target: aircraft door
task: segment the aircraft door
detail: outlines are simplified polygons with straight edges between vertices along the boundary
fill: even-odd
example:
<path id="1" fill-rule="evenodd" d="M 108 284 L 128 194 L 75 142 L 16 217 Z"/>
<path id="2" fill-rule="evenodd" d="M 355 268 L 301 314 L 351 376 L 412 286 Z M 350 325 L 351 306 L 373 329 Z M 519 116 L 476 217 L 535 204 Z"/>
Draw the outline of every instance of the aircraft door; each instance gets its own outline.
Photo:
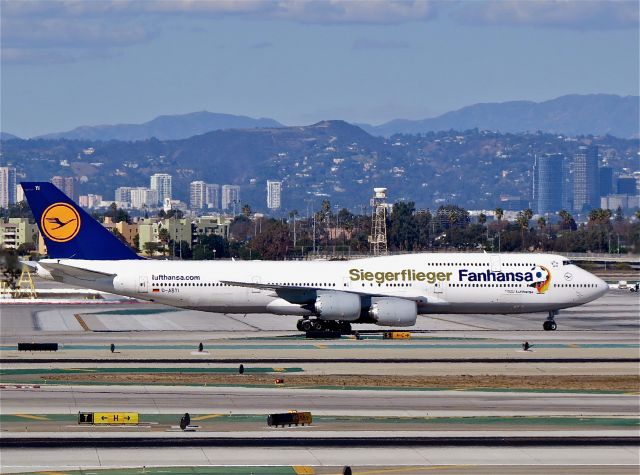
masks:
<path id="1" fill-rule="evenodd" d="M 139 278 L 138 293 L 147 293 L 149 292 L 148 283 L 148 276 L 144 275 L 140 275 Z"/>
<path id="2" fill-rule="evenodd" d="M 501 262 L 500 255 L 498 254 L 491 254 L 490 257 L 490 270 L 493 272 L 500 272 L 501 270 Z"/>

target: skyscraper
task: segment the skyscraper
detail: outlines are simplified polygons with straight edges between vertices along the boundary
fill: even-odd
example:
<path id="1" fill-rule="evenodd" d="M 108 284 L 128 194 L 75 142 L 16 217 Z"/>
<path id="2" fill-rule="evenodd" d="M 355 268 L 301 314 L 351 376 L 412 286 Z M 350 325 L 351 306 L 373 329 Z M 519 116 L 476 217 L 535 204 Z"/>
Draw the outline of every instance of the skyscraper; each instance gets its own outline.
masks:
<path id="1" fill-rule="evenodd" d="M 16 172 L 15 168 L 9 167 L 0 167 L 0 208 L 6 208 L 10 205 L 16 203 Z"/>
<path id="2" fill-rule="evenodd" d="M 535 156 L 534 168 L 533 199 L 533 205 L 537 213 L 542 214 L 554 213 L 558 211 L 562 208 L 563 163 L 564 159 L 563 154 L 541 154 Z"/>
<path id="3" fill-rule="evenodd" d="M 273 181 L 269 180 L 267 183 L 267 207 L 273 210 L 281 208 L 281 197 L 282 181 Z"/>
<path id="4" fill-rule="evenodd" d="M 201 209 L 205 207 L 206 201 L 206 183 L 203 181 L 195 181 L 190 183 L 190 188 L 189 192 L 190 200 L 190 209 Z"/>
<path id="5" fill-rule="evenodd" d="M 574 156 L 573 181 L 573 208 L 575 212 L 586 212 L 592 209 L 600 206 L 599 176 L 598 163 L 598 148 L 595 146 L 580 146 L 578 151 Z"/>
<path id="6" fill-rule="evenodd" d="M 71 200 L 75 199 L 74 193 L 75 195 L 74 178 L 72 177 L 67 177 L 55 176 L 51 178 L 51 183 L 55 185 L 59 189 L 64 192 Z"/>
<path id="7" fill-rule="evenodd" d="M 617 178 L 616 189 L 616 193 L 619 194 L 636 195 L 638 192 L 636 179 L 632 176 L 622 176 L 622 175 Z"/>
<path id="8" fill-rule="evenodd" d="M 608 166 L 604 166 L 599 168 L 599 188 L 600 196 L 605 196 L 609 195 L 613 193 L 613 168 Z"/>
<path id="9" fill-rule="evenodd" d="M 222 209 L 228 210 L 239 204 L 240 200 L 240 186 L 234 185 L 222 185 Z"/>
<path id="10" fill-rule="evenodd" d="M 207 208 L 217 209 L 220 208 L 220 186 L 217 184 L 211 184 L 206 184 L 205 197 L 205 201 Z"/>
<path id="11" fill-rule="evenodd" d="M 172 176 L 168 174 L 158 173 L 151 176 L 150 181 L 150 188 L 157 191 L 158 197 L 158 202 L 162 204 L 166 198 L 172 199 Z"/>

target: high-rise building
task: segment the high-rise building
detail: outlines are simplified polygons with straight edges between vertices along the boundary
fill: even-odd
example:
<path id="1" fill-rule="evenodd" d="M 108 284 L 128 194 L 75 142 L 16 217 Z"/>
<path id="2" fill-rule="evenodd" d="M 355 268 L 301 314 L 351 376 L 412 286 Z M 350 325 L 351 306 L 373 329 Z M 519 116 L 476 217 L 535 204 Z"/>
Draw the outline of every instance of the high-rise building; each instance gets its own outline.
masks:
<path id="1" fill-rule="evenodd" d="M 537 213 L 542 214 L 554 213 L 562 209 L 563 167 L 564 158 L 562 154 L 541 154 L 535 156 L 533 178 L 534 176 L 533 191 L 533 204 Z"/>
<path id="2" fill-rule="evenodd" d="M 137 187 L 135 188 L 131 188 L 130 193 L 130 201 L 132 208 L 140 209 L 147 208 L 153 208 L 157 207 L 159 201 L 158 196 L 158 192 L 157 190 L 141 187 Z"/>
<path id="3" fill-rule="evenodd" d="M 131 192 L 132 188 L 130 187 L 120 187 L 115 190 L 115 202 L 118 203 L 131 203 Z"/>
<path id="4" fill-rule="evenodd" d="M 163 204 L 165 199 L 172 199 L 172 176 L 168 174 L 158 173 L 151 176 L 150 181 L 150 188 L 157 191 L 158 195 L 158 203 Z"/>
<path id="5" fill-rule="evenodd" d="M 207 208 L 217 209 L 220 208 L 220 186 L 217 184 L 206 184 L 205 197 L 205 201 Z"/>
<path id="6" fill-rule="evenodd" d="M 6 208 L 16 202 L 16 172 L 15 168 L 9 167 L 0 167 L 0 208 Z"/>
<path id="7" fill-rule="evenodd" d="M 71 199 L 75 199 L 75 194 L 74 179 L 73 177 L 67 177 L 55 176 L 51 178 L 51 183 L 63 192 Z"/>
<path id="8" fill-rule="evenodd" d="M 222 209 L 227 210 L 232 209 L 240 203 L 240 186 L 234 185 L 222 185 Z"/>
<path id="9" fill-rule="evenodd" d="M 637 184 L 635 177 L 631 176 L 626 176 L 622 175 L 617 178 L 616 187 L 616 193 L 619 194 L 635 195 L 638 193 Z"/>
<path id="10" fill-rule="evenodd" d="M 195 181 L 190 183 L 189 197 L 190 195 L 190 209 L 201 209 L 205 207 L 206 203 L 206 188 L 207 184 L 203 181 Z"/>
<path id="11" fill-rule="evenodd" d="M 573 179 L 573 210 L 576 212 L 585 212 L 600 206 L 599 176 L 598 163 L 598 148 L 595 146 L 580 146 L 578 151 L 574 156 Z"/>
<path id="12" fill-rule="evenodd" d="M 272 181 L 268 180 L 267 183 L 267 207 L 270 209 L 279 209 L 281 206 L 281 197 L 282 181 Z"/>
<path id="13" fill-rule="evenodd" d="M 569 211 L 573 210 L 573 162 L 571 158 L 565 156 L 563 160 L 562 171 L 562 204 L 561 209 Z"/>
<path id="14" fill-rule="evenodd" d="M 78 202 L 81 207 L 90 208 L 95 208 L 99 207 L 103 200 L 101 195 L 91 194 L 86 195 L 80 195 L 78 198 Z"/>
<path id="15" fill-rule="evenodd" d="M 604 166 L 599 168 L 599 188 L 600 196 L 605 196 L 609 195 L 613 193 L 613 168 L 608 166 Z"/>

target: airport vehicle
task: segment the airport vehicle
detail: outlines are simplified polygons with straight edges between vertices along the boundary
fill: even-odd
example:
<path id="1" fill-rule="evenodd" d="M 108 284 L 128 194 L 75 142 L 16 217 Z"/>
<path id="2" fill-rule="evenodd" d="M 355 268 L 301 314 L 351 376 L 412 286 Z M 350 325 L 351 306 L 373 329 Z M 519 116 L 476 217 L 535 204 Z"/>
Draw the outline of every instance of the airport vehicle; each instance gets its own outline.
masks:
<path id="1" fill-rule="evenodd" d="M 598 298 L 609 290 L 604 281 L 575 265 L 563 256 L 550 254 L 429 253 L 384 256 L 345 261 L 186 261 L 142 259 L 53 185 L 46 182 L 21 183 L 46 244 L 50 258 L 37 262 L 37 272 L 41 276 L 74 285 L 183 308 L 212 312 L 244 314 L 265 313 L 300 316 L 297 326 L 302 331 L 316 330 L 351 331 L 352 323 L 366 323 L 394 327 L 414 326 L 418 315 L 453 313 L 498 314 L 547 312 L 548 316 L 543 325 L 544 330 L 556 330 L 555 317 L 560 309 L 578 306 Z"/>

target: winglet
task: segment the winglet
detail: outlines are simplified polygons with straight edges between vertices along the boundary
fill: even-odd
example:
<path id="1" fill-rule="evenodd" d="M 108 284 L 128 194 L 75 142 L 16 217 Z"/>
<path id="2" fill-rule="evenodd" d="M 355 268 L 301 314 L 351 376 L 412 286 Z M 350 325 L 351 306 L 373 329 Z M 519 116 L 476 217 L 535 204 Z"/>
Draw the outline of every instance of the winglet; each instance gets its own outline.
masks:
<path id="1" fill-rule="evenodd" d="M 59 258 L 93 260 L 121 260 L 142 259 L 136 253 L 93 218 L 50 182 L 21 182 L 24 193 L 47 247 L 48 253 L 51 258 Z"/>

